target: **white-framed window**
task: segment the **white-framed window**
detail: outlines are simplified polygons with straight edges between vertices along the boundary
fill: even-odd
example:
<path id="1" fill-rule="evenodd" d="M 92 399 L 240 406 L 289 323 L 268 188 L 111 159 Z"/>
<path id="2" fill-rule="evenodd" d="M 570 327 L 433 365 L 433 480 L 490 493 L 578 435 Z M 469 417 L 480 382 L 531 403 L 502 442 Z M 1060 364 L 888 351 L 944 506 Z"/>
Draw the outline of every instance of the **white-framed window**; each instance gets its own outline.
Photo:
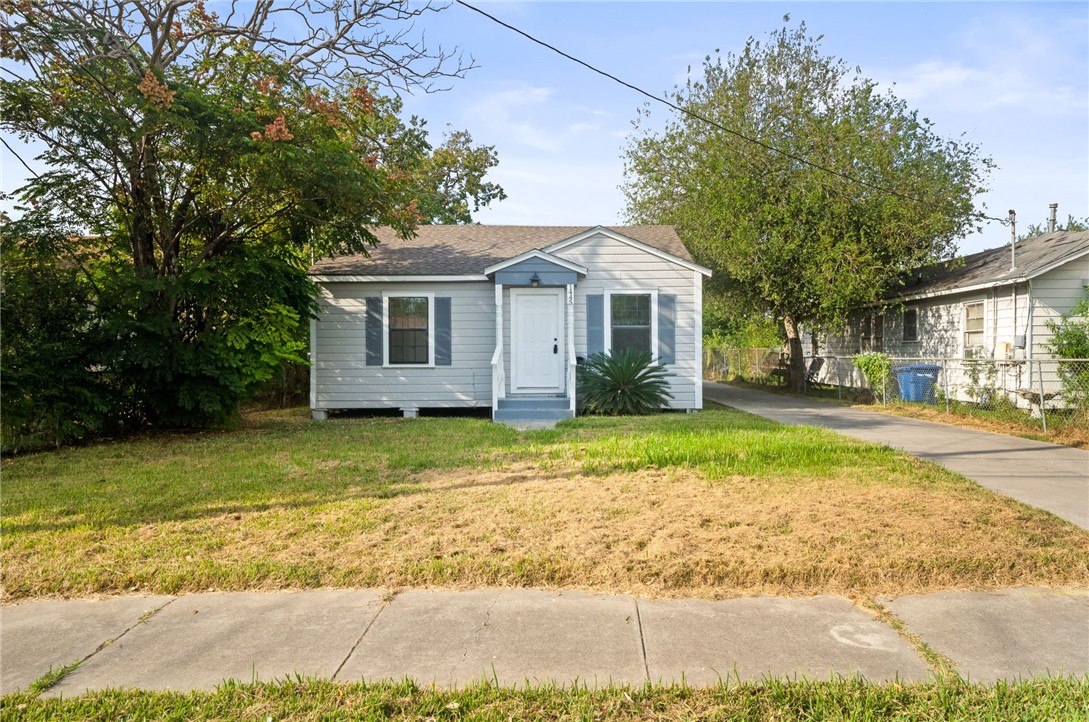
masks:
<path id="1" fill-rule="evenodd" d="M 977 302 L 964 305 L 963 325 L 964 355 L 969 356 L 976 350 L 984 349 L 985 339 L 985 330 L 984 302 Z"/>
<path id="2" fill-rule="evenodd" d="M 429 367 L 435 365 L 435 345 L 434 294 L 414 292 L 384 292 L 383 297 L 383 365 L 390 367 Z"/>
<path id="3" fill-rule="evenodd" d="M 913 308 L 903 310 L 902 325 L 902 340 L 905 342 L 918 342 L 918 310 Z"/>
<path id="4" fill-rule="evenodd" d="M 656 362 L 658 355 L 658 290 L 627 290 L 606 292 L 604 301 L 605 351 L 610 353 L 631 348 L 650 352 Z"/>

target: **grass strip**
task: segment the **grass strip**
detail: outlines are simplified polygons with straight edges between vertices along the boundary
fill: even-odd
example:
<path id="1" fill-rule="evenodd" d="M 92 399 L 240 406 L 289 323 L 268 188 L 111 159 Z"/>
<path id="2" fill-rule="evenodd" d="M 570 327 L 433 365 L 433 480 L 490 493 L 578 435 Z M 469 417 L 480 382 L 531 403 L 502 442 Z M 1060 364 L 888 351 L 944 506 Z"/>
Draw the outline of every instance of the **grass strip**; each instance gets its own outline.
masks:
<path id="1" fill-rule="evenodd" d="M 890 626 L 919 653 L 931 670 L 940 678 L 959 677 L 954 660 L 938 651 L 925 642 L 921 637 L 910 631 L 905 623 L 885 607 L 873 595 L 861 595 L 854 600 L 857 606 L 870 613 L 878 620 Z"/>
<path id="2" fill-rule="evenodd" d="M 56 668 L 52 667 L 44 674 L 33 682 L 28 688 L 28 693 L 36 697 L 56 685 L 69 674 L 74 671 L 81 665 L 82 661 L 76 661 Z"/>
<path id="3" fill-rule="evenodd" d="M 27 694 L 0 698 L 0 720 L 44 721 L 49 720 L 189 720 L 196 719 L 269 720 L 511 720 L 774 720 L 781 722 L 820 720 L 913 720 L 982 721 L 1041 720 L 1083 722 L 1089 712 L 1089 677 L 1085 678 L 1042 678 L 990 685 L 969 684 L 956 679 L 910 684 L 899 683 L 871 684 L 856 678 L 825 681 L 794 681 L 772 680 L 697 688 L 682 686 L 611 687 L 607 688 L 536 686 L 514 689 L 483 683 L 456 691 L 420 686 L 412 682 L 368 684 L 345 684 L 307 679 L 252 684 L 226 683 L 213 692 L 180 693 L 110 690 L 59 699 L 39 699 Z"/>

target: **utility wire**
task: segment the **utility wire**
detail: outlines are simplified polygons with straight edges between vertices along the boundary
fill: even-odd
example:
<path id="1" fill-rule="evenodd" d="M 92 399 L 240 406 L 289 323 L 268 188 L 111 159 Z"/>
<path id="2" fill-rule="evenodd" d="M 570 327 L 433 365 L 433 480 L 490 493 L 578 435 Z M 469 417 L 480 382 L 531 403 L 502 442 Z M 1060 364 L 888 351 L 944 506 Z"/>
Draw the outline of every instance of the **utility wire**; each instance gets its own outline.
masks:
<path id="1" fill-rule="evenodd" d="M 661 97 L 655 95 L 572 55 L 462 0 L 456 0 L 457 4 L 475 12 L 529 40 L 565 58 L 652 100 L 758 146 L 820 171 L 837 176 L 854 183 L 880 192 L 923 205 L 930 205 L 921 199 L 858 178 L 844 172 L 829 168 L 754 138 Z M 1005 219 L 978 214 L 977 218 L 996 221 L 1006 226 L 1010 222 Z"/>

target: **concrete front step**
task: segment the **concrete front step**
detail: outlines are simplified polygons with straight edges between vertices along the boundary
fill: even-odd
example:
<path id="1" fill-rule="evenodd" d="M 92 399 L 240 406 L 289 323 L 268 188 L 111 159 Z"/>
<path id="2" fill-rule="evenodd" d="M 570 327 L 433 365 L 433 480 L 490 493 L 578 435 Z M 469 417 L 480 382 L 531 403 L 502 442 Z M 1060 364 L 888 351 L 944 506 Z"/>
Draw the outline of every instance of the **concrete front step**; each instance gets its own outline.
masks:
<path id="1" fill-rule="evenodd" d="M 499 399 L 498 408 L 493 415 L 493 421 L 510 424 L 541 422 L 554 422 L 569 418 L 573 418 L 574 414 L 570 408 L 570 399 L 564 396 L 550 395 L 537 395 L 533 396 L 517 396 Z"/>
<path id="2" fill-rule="evenodd" d="M 565 409 L 570 407 L 570 399 L 560 396 L 522 396 L 520 397 L 509 397 L 501 399 L 498 404 L 499 409 Z"/>
<path id="3" fill-rule="evenodd" d="M 516 422 L 543 421 L 556 421 L 573 418 L 574 414 L 569 408 L 546 408 L 540 409 L 528 408 L 502 409 L 495 410 L 493 417 L 494 421 L 507 423 Z"/>

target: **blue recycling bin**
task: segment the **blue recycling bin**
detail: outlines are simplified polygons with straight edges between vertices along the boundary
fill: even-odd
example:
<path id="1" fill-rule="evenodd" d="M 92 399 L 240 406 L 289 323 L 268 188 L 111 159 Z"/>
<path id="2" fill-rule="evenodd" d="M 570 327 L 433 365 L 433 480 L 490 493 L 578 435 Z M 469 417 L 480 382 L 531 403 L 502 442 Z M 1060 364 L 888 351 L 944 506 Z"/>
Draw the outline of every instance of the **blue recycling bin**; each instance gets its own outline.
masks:
<path id="1" fill-rule="evenodd" d="M 906 401 L 931 404 L 935 404 L 935 387 L 941 367 L 937 365 L 921 364 L 895 367 L 901 398 Z"/>

